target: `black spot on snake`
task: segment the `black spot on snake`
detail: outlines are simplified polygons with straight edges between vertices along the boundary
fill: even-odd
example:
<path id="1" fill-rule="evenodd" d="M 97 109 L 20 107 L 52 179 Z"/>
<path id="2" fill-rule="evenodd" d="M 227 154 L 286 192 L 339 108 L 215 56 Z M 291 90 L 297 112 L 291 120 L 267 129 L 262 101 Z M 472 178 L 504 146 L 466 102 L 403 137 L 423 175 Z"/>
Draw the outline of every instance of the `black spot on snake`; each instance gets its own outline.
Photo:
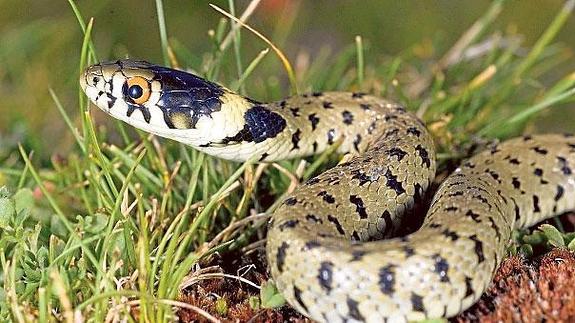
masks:
<path id="1" fill-rule="evenodd" d="M 353 122 L 353 114 L 350 112 L 346 110 L 342 112 L 343 123 L 347 125 L 351 125 Z"/>
<path id="2" fill-rule="evenodd" d="M 423 162 L 426 166 L 428 169 L 431 165 L 431 161 L 429 157 L 428 151 L 420 145 L 417 145 L 416 148 L 415 148 L 419 155 L 422 159 Z"/>
<path id="3" fill-rule="evenodd" d="M 492 155 L 497 153 L 501 151 L 498 149 L 498 145 L 496 144 L 497 145 L 493 145 L 490 150 L 490 152 Z"/>
<path id="4" fill-rule="evenodd" d="M 557 159 L 559 163 L 559 166 L 564 175 L 570 175 L 572 174 L 572 170 L 571 169 L 568 165 L 566 158 L 559 156 L 558 155 Z"/>
<path id="5" fill-rule="evenodd" d="M 453 212 L 458 211 L 458 207 L 454 206 L 448 206 L 450 207 L 446 207 L 445 210 L 445 211 L 449 212 Z"/>
<path id="6" fill-rule="evenodd" d="M 397 176 L 393 175 L 390 169 L 388 169 L 384 175 L 385 176 L 387 180 L 386 185 L 387 186 L 395 191 L 397 195 L 399 195 L 405 192 L 405 189 L 403 187 L 401 182 L 397 181 Z"/>
<path id="7" fill-rule="evenodd" d="M 486 172 L 490 174 L 492 178 L 500 183 L 501 183 L 501 180 L 499 180 L 499 174 L 497 172 L 487 169 Z"/>
<path id="8" fill-rule="evenodd" d="M 416 311 L 421 312 L 425 312 L 425 308 L 423 302 L 423 297 L 413 292 L 412 292 L 411 296 L 411 300 L 412 306 L 415 312 Z"/>
<path id="9" fill-rule="evenodd" d="M 534 172 L 534 176 L 535 175 L 539 177 L 541 177 L 543 174 L 543 170 L 540 168 L 535 168 Z"/>
<path id="10" fill-rule="evenodd" d="M 351 238 L 352 238 L 352 241 L 360 241 L 361 239 L 357 231 L 353 231 Z"/>
<path id="11" fill-rule="evenodd" d="M 358 99 L 362 98 L 367 94 L 360 92 L 356 92 L 352 93 L 352 98 L 356 98 Z"/>
<path id="12" fill-rule="evenodd" d="M 364 256 L 366 253 L 365 251 L 361 250 L 355 250 L 353 251 L 352 252 L 352 259 L 349 261 L 361 261 Z"/>
<path id="13" fill-rule="evenodd" d="M 372 134 L 373 132 L 376 128 L 376 121 L 374 120 L 370 125 L 368 128 L 368 134 Z"/>
<path id="14" fill-rule="evenodd" d="M 310 121 L 312 127 L 312 131 L 316 129 L 317 125 L 318 124 L 320 120 L 316 115 L 316 113 L 313 113 L 308 116 L 308 120 Z"/>
<path id="15" fill-rule="evenodd" d="M 539 204 L 539 197 L 537 195 L 533 195 L 533 212 L 536 213 L 541 212 L 541 210 Z"/>
<path id="16" fill-rule="evenodd" d="M 290 110 L 292 114 L 294 117 L 298 117 L 300 116 L 299 112 L 299 108 L 295 107 L 296 108 L 290 108 Z"/>
<path id="17" fill-rule="evenodd" d="M 512 158 L 514 159 L 510 159 L 509 162 L 510 163 L 515 165 L 519 165 L 520 163 L 520 161 L 516 158 Z"/>
<path id="18" fill-rule="evenodd" d="M 400 161 L 404 158 L 407 153 L 407 152 L 398 147 L 394 147 L 386 151 L 386 152 L 389 156 L 394 157 L 394 156 L 398 158 L 398 161 Z"/>
<path id="19" fill-rule="evenodd" d="M 335 203 L 335 198 L 326 191 L 325 190 L 318 193 L 317 196 L 321 196 L 325 202 L 331 204 Z"/>
<path id="20" fill-rule="evenodd" d="M 128 110 L 126 112 L 126 116 L 130 118 L 134 111 L 138 110 L 141 112 L 146 123 L 149 123 L 151 119 L 151 115 L 148 108 L 144 106 L 126 102 L 128 106 Z M 166 123 L 170 128 L 171 121 L 170 119 L 170 125 L 167 120 Z M 164 111 L 164 120 L 166 117 L 166 115 Z M 172 125 L 171 129 L 173 127 L 173 123 Z"/>
<path id="21" fill-rule="evenodd" d="M 294 297 L 299 305 L 303 308 L 305 312 L 308 312 L 308 308 L 307 307 L 303 301 L 301 297 L 301 295 L 302 291 L 296 286 L 294 286 Z"/>
<path id="22" fill-rule="evenodd" d="M 448 272 L 449 266 L 449 265 L 445 258 L 442 257 L 438 254 L 436 254 L 433 256 L 435 260 L 435 264 L 434 271 L 439 275 L 441 283 L 442 282 L 449 282 Z"/>
<path id="23" fill-rule="evenodd" d="M 314 153 L 316 152 L 318 147 L 318 144 L 315 140 L 312 144 L 312 149 Z"/>
<path id="24" fill-rule="evenodd" d="M 532 149 L 537 153 L 543 155 L 545 155 L 549 152 L 546 149 L 538 147 L 533 147 Z"/>
<path id="25" fill-rule="evenodd" d="M 501 237 L 501 234 L 499 228 L 495 222 L 495 220 L 490 216 L 489 215 L 488 220 L 489 220 L 491 224 L 491 228 L 495 231 L 498 241 L 500 241 Z"/>
<path id="26" fill-rule="evenodd" d="M 278 228 L 282 231 L 286 229 L 287 228 L 293 228 L 297 226 L 299 222 L 299 220 L 290 219 L 292 220 L 288 220 L 280 224 L 279 224 Z"/>
<path id="27" fill-rule="evenodd" d="M 383 267 L 379 270 L 379 279 L 378 284 L 380 289 L 383 294 L 389 295 L 393 294 L 395 290 L 395 270 L 394 272 L 395 266 L 391 264 Z"/>
<path id="28" fill-rule="evenodd" d="M 464 194 L 464 192 L 462 191 L 454 191 L 456 192 L 449 193 L 448 196 L 450 197 L 463 196 Z"/>
<path id="29" fill-rule="evenodd" d="M 473 241 L 474 241 L 475 245 L 475 252 L 478 257 L 478 263 L 482 263 L 485 259 L 483 251 L 483 242 L 478 239 L 477 235 L 473 235 L 468 238 Z"/>
<path id="30" fill-rule="evenodd" d="M 332 287 L 332 277 L 334 264 L 333 263 L 328 261 L 323 261 L 320 265 L 318 276 L 317 276 L 320 286 L 329 293 L 331 291 Z"/>
<path id="31" fill-rule="evenodd" d="M 268 153 L 264 152 L 259 159 L 260 162 L 264 161 L 269 155 Z"/>
<path id="32" fill-rule="evenodd" d="M 392 137 L 398 134 L 399 133 L 399 129 L 397 128 L 391 128 L 391 129 L 385 132 L 384 136 L 387 137 Z"/>
<path id="33" fill-rule="evenodd" d="M 358 302 L 352 299 L 348 296 L 346 301 L 348 308 L 348 316 L 351 318 L 361 322 L 365 321 L 365 319 L 361 314 L 358 307 Z"/>
<path id="34" fill-rule="evenodd" d="M 472 285 L 472 280 L 470 277 L 466 276 L 465 279 L 466 290 L 465 297 L 468 297 L 474 295 L 474 291 Z"/>
<path id="35" fill-rule="evenodd" d="M 359 152 L 359 146 L 361 142 L 362 138 L 360 134 L 357 134 L 355 137 L 354 142 L 353 140 L 353 145 L 356 152 Z"/>
<path id="36" fill-rule="evenodd" d="M 406 245 L 402 247 L 402 249 L 404 252 L 406 256 L 406 257 L 410 257 L 414 255 L 415 254 L 415 250 L 407 245 Z"/>
<path id="37" fill-rule="evenodd" d="M 514 198 L 511 198 L 512 201 L 514 205 L 515 219 L 517 222 L 520 218 L 520 214 L 521 215 L 519 206 Z"/>
<path id="38" fill-rule="evenodd" d="M 301 131 L 302 130 L 298 129 L 292 134 L 291 142 L 292 140 L 292 147 L 291 149 L 292 151 L 300 148 L 299 145 L 301 133 Z"/>
<path id="39" fill-rule="evenodd" d="M 308 241 L 307 241 L 304 246 L 305 249 L 308 250 L 314 249 L 321 246 L 321 245 L 318 241 L 312 240 Z"/>
<path id="40" fill-rule="evenodd" d="M 333 144 L 334 142 L 335 133 L 335 129 L 330 129 L 329 131 L 328 129 L 327 136 L 328 141 L 327 139 L 327 141 L 329 145 Z"/>
<path id="41" fill-rule="evenodd" d="M 369 104 L 362 103 L 361 102 L 360 107 L 365 111 L 371 110 L 371 106 Z"/>
<path id="42" fill-rule="evenodd" d="M 520 189 L 521 183 L 518 178 L 519 177 L 513 177 L 512 180 L 512 184 L 515 190 L 516 189 Z"/>
<path id="43" fill-rule="evenodd" d="M 386 122 L 391 120 L 395 120 L 399 117 L 397 115 L 391 114 L 386 114 L 384 117 L 384 119 Z"/>
<path id="44" fill-rule="evenodd" d="M 285 119 L 278 114 L 260 106 L 255 106 L 245 112 L 244 117 L 247 126 L 252 136 L 254 142 L 259 143 L 267 139 L 275 137 L 284 130 L 287 124 Z"/>
<path id="45" fill-rule="evenodd" d="M 278 269 L 282 273 L 284 268 L 283 268 L 285 261 L 286 254 L 286 250 L 289 248 L 289 244 L 286 242 L 282 242 L 281 246 L 279 247 L 277 251 L 276 262 Z"/>
<path id="46" fill-rule="evenodd" d="M 367 183 L 371 182 L 371 177 L 369 176 L 365 173 L 358 169 L 351 171 L 352 177 L 350 178 L 354 179 L 358 179 L 359 181 L 359 185 L 362 186 Z"/>
<path id="47" fill-rule="evenodd" d="M 394 107 L 395 111 L 401 114 L 403 114 L 407 112 L 404 106 L 400 105 L 395 105 Z"/>
<path id="48" fill-rule="evenodd" d="M 306 220 L 311 221 L 309 222 L 320 223 L 324 222 L 320 219 L 320 218 L 313 214 L 310 214 L 306 215 Z"/>
<path id="49" fill-rule="evenodd" d="M 338 177 L 326 177 L 324 180 L 327 184 L 332 185 L 338 185 L 340 182 L 340 178 Z"/>
<path id="50" fill-rule="evenodd" d="M 320 179 L 318 177 L 314 177 L 310 179 L 305 182 L 306 185 L 311 185 L 309 186 L 316 184 L 320 182 Z"/>
<path id="51" fill-rule="evenodd" d="M 108 101 L 107 103 L 109 111 L 113 107 L 117 99 L 117 98 L 112 95 L 113 94 L 107 93 Z M 110 92 L 112 91 L 111 89 Z"/>
<path id="52" fill-rule="evenodd" d="M 564 189 L 561 185 L 557 185 L 556 193 L 554 197 L 554 200 L 557 201 L 562 197 L 564 193 Z"/>
<path id="53" fill-rule="evenodd" d="M 485 197 L 480 194 L 475 194 L 477 195 L 473 195 L 472 198 L 478 200 L 486 205 L 491 209 L 492 207 L 491 203 L 489 203 L 489 199 Z"/>
<path id="54" fill-rule="evenodd" d="M 451 241 L 455 241 L 459 239 L 459 235 L 455 231 L 451 231 L 448 229 L 444 229 L 444 231 L 442 231 L 442 234 L 446 237 L 451 239 Z"/>
<path id="55" fill-rule="evenodd" d="M 313 92 L 310 94 L 314 97 L 318 97 L 323 96 L 323 93 L 321 92 Z"/>
<path id="56" fill-rule="evenodd" d="M 333 109 L 333 104 L 331 102 L 325 101 L 324 101 L 322 105 L 324 109 Z"/>
<path id="57" fill-rule="evenodd" d="M 337 218 L 331 215 L 327 215 L 327 217 L 328 221 L 332 222 L 335 226 L 339 234 L 344 235 L 345 235 L 345 232 L 342 226 Z"/>
<path id="58" fill-rule="evenodd" d="M 365 208 L 363 200 L 359 196 L 355 195 L 350 195 L 350 199 L 349 197 L 350 202 L 356 206 L 356 213 L 358 213 L 360 217 L 360 219 L 367 219 L 368 215 Z"/>
<path id="59" fill-rule="evenodd" d="M 296 198 L 294 197 L 291 197 L 287 198 L 284 202 L 285 205 L 291 205 L 289 206 L 296 204 L 297 202 Z"/>

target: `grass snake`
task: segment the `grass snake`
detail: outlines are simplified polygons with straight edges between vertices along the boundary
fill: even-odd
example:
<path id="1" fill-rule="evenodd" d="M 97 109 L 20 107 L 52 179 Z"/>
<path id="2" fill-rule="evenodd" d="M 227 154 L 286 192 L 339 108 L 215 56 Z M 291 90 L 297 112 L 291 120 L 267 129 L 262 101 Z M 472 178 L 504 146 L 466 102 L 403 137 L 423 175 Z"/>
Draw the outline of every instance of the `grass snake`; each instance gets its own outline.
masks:
<path id="1" fill-rule="evenodd" d="M 80 83 L 90 100 L 108 114 L 142 130 L 187 144 L 211 155 L 234 161 L 243 161 L 256 156 L 262 163 L 320 153 L 336 142 L 341 142 L 338 151 L 349 154 L 345 161 L 300 185 L 275 212 L 268 230 L 266 251 L 270 270 L 278 288 L 292 306 L 313 320 L 329 322 L 349 321 L 398 322 L 453 316 L 471 306 L 486 289 L 506 251 L 513 229 L 526 227 L 575 207 L 575 137 L 557 134 L 526 136 L 504 142 L 467 160 L 441 184 L 419 230 L 407 236 L 394 237 L 419 201 L 435 176 L 436 164 L 433 140 L 422 122 L 402 106 L 387 100 L 362 93 L 340 92 L 310 93 L 271 103 L 262 103 L 239 95 L 221 86 L 186 72 L 135 60 L 122 60 L 93 65 L 81 76 Z"/>

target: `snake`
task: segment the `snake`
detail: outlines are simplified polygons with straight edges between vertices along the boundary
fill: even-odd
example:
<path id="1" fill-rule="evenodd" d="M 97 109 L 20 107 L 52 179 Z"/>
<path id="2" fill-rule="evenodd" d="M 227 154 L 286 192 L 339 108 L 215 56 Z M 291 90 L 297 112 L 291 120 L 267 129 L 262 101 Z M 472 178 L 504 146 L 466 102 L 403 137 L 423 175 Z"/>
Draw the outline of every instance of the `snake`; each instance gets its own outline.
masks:
<path id="1" fill-rule="evenodd" d="M 111 116 L 147 132 L 183 143 L 207 154 L 234 161 L 258 160 L 263 163 L 318 154 L 338 143 L 337 151 L 346 157 L 339 164 L 300 184 L 273 213 L 268 228 L 266 246 L 267 261 L 275 284 L 290 305 L 309 318 L 322 322 L 402 322 L 454 316 L 471 306 L 487 288 L 506 253 L 514 229 L 525 228 L 543 220 L 575 208 L 575 137 L 568 134 L 525 135 L 496 144 L 466 160 L 439 185 L 419 229 L 413 233 L 397 236 L 407 222 L 417 216 L 416 208 L 424 199 L 436 172 L 436 154 L 432 136 L 422 121 L 400 104 L 375 96 L 358 92 L 317 92 L 293 96 L 277 102 L 265 103 L 237 94 L 223 86 L 187 72 L 137 60 L 126 59 L 91 65 L 80 77 L 80 84 L 90 101 Z"/>

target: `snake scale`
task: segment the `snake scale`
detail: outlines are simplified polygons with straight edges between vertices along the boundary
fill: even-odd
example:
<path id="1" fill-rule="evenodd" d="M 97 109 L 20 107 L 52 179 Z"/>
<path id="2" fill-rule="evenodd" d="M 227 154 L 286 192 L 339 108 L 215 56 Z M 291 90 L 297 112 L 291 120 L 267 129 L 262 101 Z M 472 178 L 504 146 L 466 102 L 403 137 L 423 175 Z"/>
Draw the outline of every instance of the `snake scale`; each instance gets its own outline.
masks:
<path id="1" fill-rule="evenodd" d="M 90 100 L 107 113 L 142 130 L 190 145 L 203 152 L 229 160 L 242 161 L 256 156 L 262 162 L 320 153 L 336 142 L 341 142 L 338 152 L 351 154 L 347 160 L 300 185 L 274 213 L 269 227 L 266 250 L 269 267 L 278 288 L 292 306 L 313 320 L 329 322 L 347 321 L 398 322 L 452 316 L 471 306 L 486 289 L 503 257 L 513 229 L 525 227 L 575 207 L 575 137 L 568 135 L 541 135 L 516 138 L 497 145 L 467 160 L 440 185 L 420 229 L 413 234 L 393 238 L 434 178 L 436 165 L 433 141 L 424 124 L 400 105 L 363 93 L 331 92 L 304 94 L 273 103 L 262 103 L 240 96 L 221 86 L 186 72 L 135 60 L 122 60 L 90 66 L 80 78 L 81 85 Z"/>

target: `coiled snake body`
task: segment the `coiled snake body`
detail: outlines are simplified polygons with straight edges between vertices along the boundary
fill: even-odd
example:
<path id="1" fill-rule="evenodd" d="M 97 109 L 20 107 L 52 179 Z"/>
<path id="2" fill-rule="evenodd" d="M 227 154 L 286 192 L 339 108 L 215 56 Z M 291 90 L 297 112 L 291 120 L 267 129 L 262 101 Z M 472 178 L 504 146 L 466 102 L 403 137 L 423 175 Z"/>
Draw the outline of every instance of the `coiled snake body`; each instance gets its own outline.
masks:
<path id="1" fill-rule="evenodd" d="M 88 97 L 105 112 L 140 129 L 188 144 L 204 152 L 230 160 L 241 161 L 256 156 L 263 162 L 318 153 L 340 140 L 339 152 L 352 154 L 351 158 L 301 185 L 274 213 L 267 240 L 267 256 L 272 275 L 280 291 L 297 310 L 318 321 L 401 321 L 453 316 L 472 305 L 486 288 L 503 257 L 513 229 L 527 226 L 575 207 L 575 138 L 567 135 L 542 135 L 512 139 L 469 159 L 442 183 L 419 231 L 407 236 L 382 240 L 393 236 L 433 179 L 436 166 L 433 142 L 423 123 L 397 104 L 370 95 L 340 92 L 316 93 L 294 97 L 275 103 L 261 103 L 240 96 L 220 86 L 188 73 L 139 61 L 125 60 L 90 66 L 79 80 Z"/>

